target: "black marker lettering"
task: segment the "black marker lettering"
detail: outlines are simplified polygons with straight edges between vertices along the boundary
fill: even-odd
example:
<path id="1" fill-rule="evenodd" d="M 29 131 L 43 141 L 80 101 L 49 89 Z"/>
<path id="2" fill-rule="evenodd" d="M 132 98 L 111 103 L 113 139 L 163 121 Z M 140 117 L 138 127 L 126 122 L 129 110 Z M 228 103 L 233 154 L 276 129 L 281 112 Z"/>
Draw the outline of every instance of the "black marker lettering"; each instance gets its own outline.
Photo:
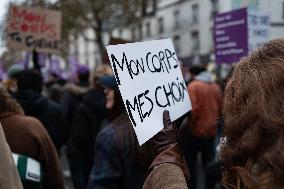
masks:
<path id="1" fill-rule="evenodd" d="M 171 92 L 169 88 L 169 91 L 167 91 L 165 85 L 163 85 L 163 87 L 164 93 L 167 99 L 169 106 L 171 106 L 171 104 L 169 100 L 169 96 L 171 96 Z M 169 84 L 168 85 L 169 87 Z"/>
<path id="2" fill-rule="evenodd" d="M 161 72 L 161 68 L 162 70 L 160 60 L 158 56 L 156 55 L 155 54 L 152 58 L 152 64 L 155 69 L 155 72 Z M 154 62 L 154 58 L 156 58 L 157 59 L 160 66 L 159 68 L 156 67 Z"/>
<path id="3" fill-rule="evenodd" d="M 175 100 L 175 101 L 179 102 L 180 101 L 182 96 L 179 85 L 177 83 L 173 82 L 172 81 L 171 88 L 172 95 Z M 178 93 L 178 97 L 176 96 L 174 91 L 174 87 L 175 87 Z"/>
<path id="4" fill-rule="evenodd" d="M 134 75 L 138 75 L 139 74 L 139 70 L 134 60 L 130 60 L 129 66 L 127 66 L 130 71 L 129 73 L 133 73 Z M 135 68 L 136 66 L 136 72 L 133 71 L 132 66 L 133 64 Z M 132 79 L 132 74 L 131 77 Z"/>
<path id="5" fill-rule="evenodd" d="M 25 42 L 28 47 L 30 47 L 34 45 L 34 43 L 32 39 L 33 39 L 33 36 L 27 36 Z"/>
<path id="6" fill-rule="evenodd" d="M 139 109 L 138 106 L 137 99 L 135 95 L 134 101 L 134 105 L 132 107 L 132 105 L 127 99 L 126 102 L 126 107 L 130 118 L 134 126 L 135 127 L 136 127 L 136 123 L 133 117 L 132 110 L 135 111 L 137 107 L 137 109 Z"/>
<path id="7" fill-rule="evenodd" d="M 183 101 L 185 96 L 184 93 L 187 92 L 188 92 L 187 89 L 186 85 L 184 81 L 180 82 L 179 83 L 180 87 L 181 85 L 182 93 L 182 101 Z M 178 78 L 177 77 L 177 79 L 178 79 Z"/>
<path id="8" fill-rule="evenodd" d="M 174 65 L 174 68 L 176 68 L 180 65 L 179 64 L 177 60 L 174 55 L 176 54 L 174 53 L 172 54 L 174 61 L 175 59 L 176 65 Z"/>
<path id="9" fill-rule="evenodd" d="M 166 92 L 165 93 L 168 99 L 168 96 L 171 96 L 172 98 L 173 104 L 175 104 L 175 99 L 173 94 L 171 93 L 173 92 L 172 89 L 172 83 L 170 84 L 171 83 L 167 83 L 168 85 L 169 92 L 164 91 Z M 165 91 L 165 88 L 164 89 Z"/>
<path id="10" fill-rule="evenodd" d="M 141 63 L 137 60 L 136 59 L 136 64 L 137 70 L 139 70 L 138 65 L 144 74 L 145 72 L 144 62 L 142 58 L 141 59 Z"/>
<path id="11" fill-rule="evenodd" d="M 156 88 L 155 95 L 156 104 L 160 107 L 164 107 L 162 108 L 169 106 L 170 106 L 170 103 L 167 97 L 167 104 L 164 105 L 160 104 L 159 100 L 158 91 L 163 89 L 161 88 L 163 87 L 159 86 Z"/>
<path id="12" fill-rule="evenodd" d="M 153 102 L 147 95 L 149 92 L 149 90 L 146 90 L 145 93 L 145 98 L 151 103 L 151 107 L 148 113 L 147 111 L 143 116 L 145 118 L 147 115 L 149 117 L 153 109 L 154 102 L 153 104 Z"/>
<path id="13" fill-rule="evenodd" d="M 124 60 L 127 64 L 127 59 L 125 53 L 123 52 L 122 64 L 121 65 L 113 54 L 111 54 L 111 58 L 113 69 L 114 67 L 114 72 L 117 82 L 118 85 L 121 85 L 120 80 L 118 74 L 117 68 L 116 66 L 117 64 L 122 72 L 123 70 L 124 64 Z M 129 73 L 131 78 L 132 78 L 132 77 L 131 73 Z"/>
<path id="14" fill-rule="evenodd" d="M 144 93 L 142 93 L 138 95 L 138 110 L 141 122 L 143 122 L 144 116 L 143 118 L 141 107 L 142 106 L 144 105 L 144 102 L 141 102 L 141 99 L 144 95 Z"/>
<path id="15" fill-rule="evenodd" d="M 147 52 L 146 59 L 147 66 L 150 72 L 155 73 L 155 70 L 152 70 L 149 65 L 150 61 L 149 63 L 149 55 L 151 55 L 151 52 L 149 52 L 148 54 Z"/>
<path id="16" fill-rule="evenodd" d="M 178 62 L 175 58 L 174 55 L 175 55 L 174 51 L 173 54 L 169 49 L 165 49 L 165 52 L 168 64 L 170 67 L 171 69 L 170 59 L 173 58 L 174 59 L 176 63 L 173 67 L 176 68 L 178 67 Z"/>
<path id="17" fill-rule="evenodd" d="M 165 61 L 165 55 L 163 51 L 161 51 L 159 52 L 160 62 L 164 73 L 164 65 L 168 74 L 169 73 L 170 65 L 168 65 L 169 67 L 169 70 L 167 66 L 167 65 Z"/>
<path id="18" fill-rule="evenodd" d="M 175 105 L 176 102 L 184 101 L 185 94 L 185 90 L 187 93 L 187 89 L 185 86 L 184 80 L 183 82 L 179 82 L 177 77 L 177 82 L 172 82 L 165 84 L 162 86 L 158 86 L 155 91 L 155 97 L 156 103 L 159 107 L 163 107 L 164 108 L 168 106 Z M 160 97 L 162 96 L 161 95 L 165 97 L 167 101 L 167 103 L 166 104 L 162 104 L 160 99 L 164 99 Z M 170 102 L 170 98 L 172 99 L 172 103 Z"/>
<path id="19" fill-rule="evenodd" d="M 153 109 L 153 105 L 154 105 L 153 101 L 148 97 L 147 96 L 148 92 L 149 94 L 149 90 L 147 90 L 143 93 L 139 94 L 139 95 L 134 97 L 134 101 L 133 105 L 128 101 L 130 100 L 126 100 L 126 107 L 130 118 L 134 126 L 136 127 L 136 123 L 133 117 L 133 112 L 137 112 L 138 109 L 139 118 L 140 116 L 140 120 L 142 123 L 147 116 L 149 117 Z M 144 113 L 143 114 L 142 107 L 145 104 L 143 100 L 143 97 L 149 101 L 151 105 L 149 109 L 149 110 Z"/>
<path id="20" fill-rule="evenodd" d="M 22 38 L 20 36 L 19 32 L 14 32 L 10 34 L 9 34 L 11 38 L 12 41 L 17 41 L 15 42 L 21 43 L 22 42 Z"/>

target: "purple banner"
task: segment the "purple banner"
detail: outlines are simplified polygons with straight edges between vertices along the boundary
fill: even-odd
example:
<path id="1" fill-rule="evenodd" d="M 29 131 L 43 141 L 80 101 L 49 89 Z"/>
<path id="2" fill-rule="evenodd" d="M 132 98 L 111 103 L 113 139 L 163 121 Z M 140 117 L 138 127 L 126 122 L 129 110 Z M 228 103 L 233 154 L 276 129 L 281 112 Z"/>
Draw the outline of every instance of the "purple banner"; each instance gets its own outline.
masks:
<path id="1" fill-rule="evenodd" d="M 29 65 L 31 54 L 30 52 L 26 52 L 25 55 L 23 62 L 22 62 L 24 69 L 28 69 L 29 67 Z"/>
<path id="2" fill-rule="evenodd" d="M 69 76 L 69 80 L 73 81 L 71 82 L 76 82 L 77 78 L 77 68 L 79 64 L 78 57 L 76 56 L 70 56 L 68 61 L 70 73 Z"/>
<path id="3" fill-rule="evenodd" d="M 45 53 L 38 53 L 38 62 L 39 64 L 42 68 L 45 67 L 46 62 L 47 58 L 47 54 Z"/>
<path id="4" fill-rule="evenodd" d="M 215 51 L 216 63 L 225 63 L 229 64 L 231 63 L 238 62 L 240 59 L 248 54 L 248 34 L 247 9 L 245 8 L 225 13 L 219 14 L 214 17 L 214 39 Z"/>
<path id="5" fill-rule="evenodd" d="M 50 60 L 49 65 L 49 69 L 48 69 L 51 74 L 56 74 L 58 76 L 62 75 L 61 74 L 60 62 L 58 58 L 54 57 L 53 56 Z"/>

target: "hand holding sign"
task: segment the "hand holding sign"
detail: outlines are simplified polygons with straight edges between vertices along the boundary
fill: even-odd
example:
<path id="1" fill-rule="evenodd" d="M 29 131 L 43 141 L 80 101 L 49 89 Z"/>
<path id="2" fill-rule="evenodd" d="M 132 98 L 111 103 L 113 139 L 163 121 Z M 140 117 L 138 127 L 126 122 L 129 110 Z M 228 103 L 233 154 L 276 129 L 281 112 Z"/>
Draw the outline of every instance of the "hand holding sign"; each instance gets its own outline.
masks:
<path id="1" fill-rule="evenodd" d="M 183 78 L 173 45 L 170 39 L 165 39 L 163 40 L 117 45 L 111 45 L 107 47 L 108 55 L 126 108 L 131 121 L 134 127 L 140 145 L 147 141 L 163 128 L 162 114 L 165 109 L 169 110 L 173 121 L 183 115 L 191 109 L 191 105 L 188 94 L 186 85 Z"/>

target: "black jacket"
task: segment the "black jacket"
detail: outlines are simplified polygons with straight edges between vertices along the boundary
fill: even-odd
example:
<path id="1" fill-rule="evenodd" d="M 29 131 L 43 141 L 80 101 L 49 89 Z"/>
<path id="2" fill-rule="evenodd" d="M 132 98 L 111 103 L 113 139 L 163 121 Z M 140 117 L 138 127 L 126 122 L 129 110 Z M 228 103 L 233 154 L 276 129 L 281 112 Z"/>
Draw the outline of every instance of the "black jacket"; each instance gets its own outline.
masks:
<path id="1" fill-rule="evenodd" d="M 103 121 L 106 117 L 106 109 L 105 107 L 106 103 L 104 91 L 100 90 L 93 89 L 84 95 L 83 99 L 78 108 L 78 112 L 76 117 L 76 121 L 72 130 L 70 142 L 69 142 L 67 151 L 71 169 L 72 177 L 75 187 L 76 188 L 86 188 L 87 183 L 90 172 L 93 164 L 94 154 L 94 146 L 97 135 L 101 127 Z"/>
<path id="2" fill-rule="evenodd" d="M 60 106 L 51 100 L 39 93 L 29 90 L 23 90 L 15 93 L 14 96 L 16 99 L 20 104 L 24 110 L 25 114 L 29 116 L 35 117 L 40 120 L 48 132 L 58 152 L 65 139 L 64 130 L 65 127 L 61 112 Z"/>

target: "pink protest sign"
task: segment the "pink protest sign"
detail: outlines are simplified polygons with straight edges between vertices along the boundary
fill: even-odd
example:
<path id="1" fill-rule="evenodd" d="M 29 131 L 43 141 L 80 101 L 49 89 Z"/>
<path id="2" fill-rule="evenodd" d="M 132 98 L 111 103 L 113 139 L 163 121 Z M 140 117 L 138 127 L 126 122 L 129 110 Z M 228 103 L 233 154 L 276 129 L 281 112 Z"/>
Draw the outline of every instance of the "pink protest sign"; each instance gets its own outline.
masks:
<path id="1" fill-rule="evenodd" d="M 46 9 L 20 7 L 12 5 L 9 11 L 9 17 L 7 27 L 7 47 L 14 49 L 28 50 L 31 51 L 35 49 L 39 52 L 53 53 L 57 53 L 59 50 L 59 43 L 61 35 L 61 13 L 58 11 L 54 11 Z"/>

